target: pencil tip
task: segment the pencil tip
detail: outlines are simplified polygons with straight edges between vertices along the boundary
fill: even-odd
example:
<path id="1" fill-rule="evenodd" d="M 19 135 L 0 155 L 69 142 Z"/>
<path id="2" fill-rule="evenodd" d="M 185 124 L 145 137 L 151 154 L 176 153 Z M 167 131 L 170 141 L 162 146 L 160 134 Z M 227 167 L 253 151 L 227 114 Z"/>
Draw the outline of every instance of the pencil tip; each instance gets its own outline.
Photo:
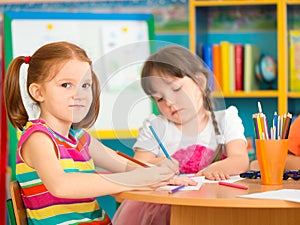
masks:
<path id="1" fill-rule="evenodd" d="M 260 101 L 258 101 L 258 107 L 259 113 L 262 113 L 262 109 Z"/>

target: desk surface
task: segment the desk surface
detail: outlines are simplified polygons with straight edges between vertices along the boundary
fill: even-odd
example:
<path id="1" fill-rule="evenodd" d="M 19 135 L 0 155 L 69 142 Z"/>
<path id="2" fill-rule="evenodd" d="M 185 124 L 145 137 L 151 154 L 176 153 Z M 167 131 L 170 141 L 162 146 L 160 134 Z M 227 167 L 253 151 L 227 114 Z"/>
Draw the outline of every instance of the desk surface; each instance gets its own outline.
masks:
<path id="1" fill-rule="evenodd" d="M 252 199 L 236 197 L 239 195 L 282 189 L 300 189 L 300 181 L 288 180 L 283 181 L 283 185 L 261 185 L 260 180 L 258 179 L 246 179 L 235 183 L 243 185 L 248 187 L 248 189 L 244 190 L 225 186 L 214 183 L 204 183 L 199 190 L 193 191 L 179 191 L 171 195 L 166 191 L 133 191 L 120 193 L 116 195 L 117 198 L 122 199 L 128 199 L 146 202 L 186 206 L 205 206 L 203 207 L 235 208 L 300 208 L 300 204 L 299 203 L 282 200 Z"/>

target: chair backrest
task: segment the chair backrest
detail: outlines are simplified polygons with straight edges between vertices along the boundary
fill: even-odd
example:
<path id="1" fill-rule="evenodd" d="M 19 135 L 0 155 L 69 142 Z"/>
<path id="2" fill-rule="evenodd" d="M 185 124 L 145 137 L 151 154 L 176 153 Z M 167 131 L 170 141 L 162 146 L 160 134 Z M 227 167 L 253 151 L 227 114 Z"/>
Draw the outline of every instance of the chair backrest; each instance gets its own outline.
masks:
<path id="1" fill-rule="evenodd" d="M 25 225 L 29 224 L 27 222 L 26 209 L 23 203 L 22 196 L 21 198 L 20 186 L 18 182 L 16 181 L 11 181 L 10 184 L 10 192 L 13 206 L 16 223 L 18 225 Z"/>

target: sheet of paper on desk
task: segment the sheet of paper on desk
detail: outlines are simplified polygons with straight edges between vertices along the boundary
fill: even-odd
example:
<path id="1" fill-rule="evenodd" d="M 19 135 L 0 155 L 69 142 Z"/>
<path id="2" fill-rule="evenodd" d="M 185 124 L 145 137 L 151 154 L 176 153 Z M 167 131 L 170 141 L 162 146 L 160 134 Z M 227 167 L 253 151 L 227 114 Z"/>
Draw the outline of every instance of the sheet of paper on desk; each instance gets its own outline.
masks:
<path id="1" fill-rule="evenodd" d="M 230 176 L 230 179 L 226 180 L 222 180 L 227 182 L 229 183 L 233 183 L 244 179 L 246 179 L 239 176 L 240 175 L 236 175 L 234 176 Z M 220 181 L 218 180 L 219 181 L 214 180 L 210 180 L 206 179 L 202 182 L 205 183 L 217 183 Z"/>
<path id="2" fill-rule="evenodd" d="M 205 178 L 203 177 L 205 176 L 198 176 L 196 177 L 191 177 L 191 179 L 195 180 L 198 184 L 195 186 L 185 186 L 184 188 L 180 189 L 180 191 L 193 190 L 199 190 Z M 166 185 L 168 186 L 163 186 L 156 189 L 157 190 L 165 190 L 169 191 L 179 186 L 170 185 Z"/>
<path id="3" fill-rule="evenodd" d="M 196 186 L 187 186 L 182 189 L 180 189 L 180 191 L 189 190 L 199 190 L 202 184 L 205 183 L 218 183 L 219 181 L 205 179 L 205 177 L 203 176 L 191 177 L 193 176 L 192 174 L 184 175 L 181 174 L 180 176 L 187 176 L 194 180 L 198 182 L 198 185 Z M 246 178 L 242 178 L 238 175 L 234 176 L 230 176 L 230 179 L 226 180 L 226 182 L 231 183 L 237 182 L 237 181 L 245 179 Z M 161 187 L 160 187 L 155 190 L 167 190 L 169 191 L 179 186 L 170 185 L 165 186 Z"/>
<path id="4" fill-rule="evenodd" d="M 249 194 L 245 195 L 241 195 L 238 197 L 247 198 L 266 199 L 283 200 L 291 201 L 300 203 L 300 190 L 292 189 L 280 189 L 282 190 L 269 191 L 258 193 Z"/>

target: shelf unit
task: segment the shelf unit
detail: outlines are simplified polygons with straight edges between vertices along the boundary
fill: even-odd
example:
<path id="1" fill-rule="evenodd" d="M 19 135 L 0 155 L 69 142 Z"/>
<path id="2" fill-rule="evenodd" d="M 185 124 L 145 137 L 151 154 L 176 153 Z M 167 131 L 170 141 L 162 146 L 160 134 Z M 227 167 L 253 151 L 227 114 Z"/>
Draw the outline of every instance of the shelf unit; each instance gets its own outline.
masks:
<path id="1" fill-rule="evenodd" d="M 298 24 L 293 24 L 293 21 L 296 19 L 294 18 L 293 17 L 293 15 L 291 11 L 292 11 L 296 8 L 298 9 L 297 12 L 300 12 L 300 0 L 285 0 L 286 4 L 287 20 L 287 31 L 289 31 L 291 29 L 300 29 L 299 16 L 298 17 Z M 299 111 L 300 105 L 300 92 L 288 92 L 288 96 L 287 94 L 288 100 L 288 107 L 290 110 Z M 293 18 L 290 18 L 292 21 L 291 23 L 289 20 L 289 16 Z"/>
<path id="2" fill-rule="evenodd" d="M 82 2 L 95 1 L 93 0 L 45 0 L 47 1 L 43 0 L 26 0 L 28 1 L 22 0 L 1 0 L 0 4 L 19 4 L 24 3 L 28 4 L 33 3 L 45 3 L 45 2 L 49 3 L 64 2 Z"/>
<path id="3" fill-rule="evenodd" d="M 290 110 L 289 102 L 300 98 L 300 92 L 288 92 L 288 70 L 289 72 L 288 63 L 288 32 L 292 25 L 288 24 L 288 13 L 291 8 L 300 6 L 300 0 L 222 0 L 216 1 L 190 0 L 189 5 L 189 15 L 190 23 L 189 32 L 190 50 L 196 53 L 197 43 L 197 35 L 198 30 L 197 23 L 199 23 L 199 10 L 214 7 L 235 7 L 246 6 L 252 8 L 266 7 L 275 8 L 276 16 L 276 28 L 277 42 L 275 48 L 277 48 L 276 56 L 277 62 L 277 89 L 271 91 L 267 90 L 246 92 L 240 91 L 229 93 L 223 93 L 225 98 L 255 98 L 259 99 L 264 98 L 273 98 L 277 100 L 278 113 L 281 114 L 285 113 Z M 300 27 L 296 28 L 300 29 Z"/>

